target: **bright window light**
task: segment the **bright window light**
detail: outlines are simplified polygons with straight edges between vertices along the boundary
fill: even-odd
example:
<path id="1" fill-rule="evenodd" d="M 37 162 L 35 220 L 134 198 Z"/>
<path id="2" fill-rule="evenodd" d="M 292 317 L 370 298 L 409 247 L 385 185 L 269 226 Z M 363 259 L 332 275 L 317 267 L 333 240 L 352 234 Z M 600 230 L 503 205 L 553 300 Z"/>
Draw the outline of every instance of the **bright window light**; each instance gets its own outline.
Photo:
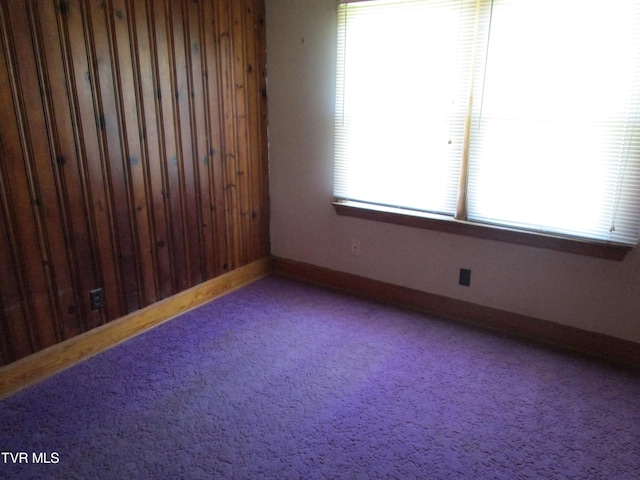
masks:
<path id="1" fill-rule="evenodd" d="M 633 132 L 625 132 L 637 119 L 637 101 L 637 92 L 634 96 L 634 71 L 637 67 L 638 47 L 637 19 L 633 14 L 632 2 L 619 0 L 608 2 L 577 0 L 531 0 L 503 1 L 495 0 L 488 39 L 488 56 L 480 67 L 484 78 L 475 94 L 474 125 L 471 134 L 469 201 L 469 218 L 565 234 L 607 237 L 616 224 L 612 216 L 615 211 L 621 173 L 628 163 Z"/>
<path id="2" fill-rule="evenodd" d="M 622 244 L 637 244 L 640 216 L 640 2 L 633 0 L 373 0 L 342 3 L 339 8 L 336 131 L 335 196 L 340 199 L 448 215 L 466 220 Z"/>
<path id="3" fill-rule="evenodd" d="M 427 8 L 417 8 L 413 1 L 392 9 L 394 2 L 377 2 L 378 12 L 351 20 L 351 14 L 362 6 L 355 3 L 343 12 L 349 22 L 349 31 L 341 52 L 344 69 L 342 100 L 338 117 L 338 138 L 344 140 L 342 155 L 347 159 L 343 194 L 352 199 L 448 213 L 455 211 L 461 141 L 452 142 L 452 135 L 459 135 L 454 110 L 465 106 L 456 105 L 458 85 L 460 26 L 459 8 L 452 9 L 447 2 L 430 2 Z"/>

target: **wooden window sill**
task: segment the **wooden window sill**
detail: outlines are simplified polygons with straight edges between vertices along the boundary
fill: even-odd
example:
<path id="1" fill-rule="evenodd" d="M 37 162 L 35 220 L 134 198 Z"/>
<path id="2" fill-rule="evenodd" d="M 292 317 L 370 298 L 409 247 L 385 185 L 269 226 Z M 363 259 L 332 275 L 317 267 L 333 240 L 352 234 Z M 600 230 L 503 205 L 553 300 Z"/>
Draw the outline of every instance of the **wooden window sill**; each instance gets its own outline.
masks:
<path id="1" fill-rule="evenodd" d="M 340 215 L 401 225 L 478 238 L 548 249 L 575 254 L 610 260 L 622 261 L 632 248 L 628 246 L 590 241 L 543 234 L 490 225 L 461 221 L 449 217 L 378 206 L 350 201 L 341 200 L 333 203 L 336 213 Z"/>

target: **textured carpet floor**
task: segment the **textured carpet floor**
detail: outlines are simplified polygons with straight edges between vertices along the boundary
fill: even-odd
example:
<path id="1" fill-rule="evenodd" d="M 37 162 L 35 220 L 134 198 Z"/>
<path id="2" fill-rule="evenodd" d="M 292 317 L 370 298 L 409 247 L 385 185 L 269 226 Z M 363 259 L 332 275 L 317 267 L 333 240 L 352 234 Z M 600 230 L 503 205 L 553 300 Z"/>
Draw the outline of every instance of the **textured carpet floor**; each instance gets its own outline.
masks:
<path id="1" fill-rule="evenodd" d="M 271 276 L 201 307 L 0 402 L 0 451 L 28 453 L 29 463 L 11 464 L 11 457 L 0 458 L 0 478 L 163 479 L 235 478 L 456 479 L 636 479 L 640 478 L 640 374 L 474 329 Z M 43 453 L 58 463 L 33 464 L 33 453 Z"/>

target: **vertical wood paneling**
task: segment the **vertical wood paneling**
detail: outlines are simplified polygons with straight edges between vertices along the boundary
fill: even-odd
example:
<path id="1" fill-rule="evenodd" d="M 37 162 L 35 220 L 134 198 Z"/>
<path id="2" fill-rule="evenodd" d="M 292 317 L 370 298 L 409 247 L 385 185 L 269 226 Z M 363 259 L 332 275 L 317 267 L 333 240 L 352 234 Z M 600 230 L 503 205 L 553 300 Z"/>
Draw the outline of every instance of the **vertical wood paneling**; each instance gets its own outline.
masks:
<path id="1" fill-rule="evenodd" d="M 68 192 L 61 172 L 59 128 L 58 122 L 64 123 L 66 118 L 63 114 L 59 119 L 55 115 L 47 59 L 45 53 L 46 48 L 41 27 L 40 15 L 36 0 L 32 0 L 27 4 L 37 71 L 35 77 L 39 82 L 39 87 L 42 94 L 43 119 L 48 143 L 48 155 L 35 152 L 37 173 L 42 191 L 42 202 L 46 228 L 45 243 L 51 269 L 49 289 L 58 318 L 59 339 L 69 338 L 82 332 L 83 328 L 77 308 L 79 287 L 77 279 L 69 235 L 69 213 L 65 195 L 58 195 L 58 192 Z"/>
<path id="2" fill-rule="evenodd" d="M 164 151 L 162 168 L 166 171 L 163 192 L 164 200 L 167 204 L 170 212 L 168 241 L 172 256 L 172 268 L 173 290 L 181 291 L 188 287 L 189 267 L 189 260 L 186 250 L 184 218 L 182 207 L 182 200 L 180 167 L 179 144 L 179 131 L 175 127 L 175 120 L 177 116 L 175 112 L 175 83 L 173 55 L 172 25 L 167 16 L 170 3 L 166 0 L 150 0 L 153 15 L 154 35 L 152 40 L 155 44 L 155 61 L 156 67 L 158 108 L 162 132 L 161 139 Z"/>
<path id="3" fill-rule="evenodd" d="M 114 229 L 113 248 L 117 255 L 119 275 L 119 291 L 125 306 L 125 314 L 140 308 L 139 293 L 139 276 L 138 259 L 135 253 L 134 246 L 136 239 L 132 218 L 133 214 L 131 199 L 129 171 L 125 166 L 126 156 L 124 132 L 123 126 L 124 120 L 120 115 L 121 109 L 119 82 L 117 76 L 117 52 L 114 52 L 112 31 L 109 27 L 111 13 L 108 2 L 83 0 L 83 17 L 85 21 L 85 32 L 91 60 L 91 77 L 94 81 L 93 85 L 94 103 L 97 116 L 98 131 L 102 150 L 103 177 L 106 185 L 110 205 L 111 221 Z"/>
<path id="4" fill-rule="evenodd" d="M 127 113 L 127 124 L 131 130 L 128 135 L 129 143 L 129 159 L 139 239 L 139 254 L 141 258 L 141 272 L 144 284 L 142 303 L 147 305 L 162 298 L 159 294 L 159 268 L 154 243 L 154 232 L 156 223 L 152 217 L 154 209 L 151 188 L 149 161 L 149 151 L 146 140 L 146 127 L 144 105 L 143 79 L 142 74 L 151 72 L 147 65 L 141 65 L 141 58 L 148 59 L 148 54 L 141 55 L 137 37 L 135 33 L 138 25 L 135 7 L 129 2 L 118 0 L 115 5 L 116 17 L 122 21 L 122 15 L 117 12 L 125 12 L 126 22 L 116 21 L 116 37 L 120 43 L 119 47 L 122 71 L 124 76 L 124 85 L 133 85 L 134 88 L 121 88 L 125 92 L 124 107 Z M 146 26 L 146 15 L 143 14 L 139 24 Z M 127 70 L 127 65 L 132 65 L 131 71 Z"/>
<path id="5" fill-rule="evenodd" d="M 257 144 L 252 144 L 256 150 L 256 162 L 252 184 L 257 191 L 253 201 L 253 208 L 257 215 L 256 222 L 257 226 L 254 230 L 254 252 L 258 252 L 259 257 L 271 254 L 270 239 L 270 231 L 269 174 L 267 116 L 267 89 L 266 28 L 265 20 L 266 14 L 264 0 L 253 0 L 253 9 L 252 16 L 254 31 L 254 41 L 248 43 L 253 46 L 255 56 L 249 58 L 254 62 L 253 68 L 257 85 L 257 91 L 252 93 L 249 98 L 256 103 L 249 111 L 256 116 L 252 132 L 256 137 Z M 247 38 L 251 36 L 248 31 Z"/>
<path id="6" fill-rule="evenodd" d="M 45 111 L 56 180 L 56 188 L 61 209 L 61 220 L 65 235 L 66 257 L 59 257 L 67 260 L 72 286 L 71 292 L 65 292 L 66 298 L 61 298 L 62 313 L 70 317 L 65 323 L 70 322 L 73 316 L 81 332 L 101 323 L 100 316 L 90 310 L 88 298 L 79 293 L 91 290 L 97 282 L 97 273 L 92 261 L 94 244 L 87 220 L 87 204 L 84 198 L 84 180 L 78 160 L 74 135 L 73 120 L 67 97 L 67 73 L 61 46 L 62 42 L 53 42 L 47 41 L 60 35 L 59 22 L 54 4 L 47 2 L 38 2 L 33 0 L 31 6 L 38 7 L 31 10 L 40 23 L 35 27 L 40 63 L 40 80 L 46 95 Z"/>
<path id="7" fill-rule="evenodd" d="M 8 363 L 269 254 L 265 74 L 264 5 L 261 0 L 7 0 L 0 3 L 0 202 L 0 363 Z M 92 311 L 88 291 L 103 288 L 105 306 Z"/>
<path id="8" fill-rule="evenodd" d="M 211 191 L 211 206 L 215 236 L 215 247 L 212 252 L 215 257 L 215 274 L 225 273 L 229 268 L 229 240 L 227 235 L 226 192 L 223 171 L 223 160 L 224 156 L 222 127 L 224 115 L 222 109 L 220 90 L 220 57 L 218 47 L 218 31 L 216 21 L 216 12 L 212 2 L 203 2 L 203 14 L 200 21 L 201 37 L 201 49 L 205 65 L 204 69 L 205 87 L 205 105 L 210 106 L 205 112 L 205 121 L 208 139 L 207 158 L 209 178 L 209 184 Z"/>
<path id="9" fill-rule="evenodd" d="M 247 7 L 243 2 L 232 2 L 232 9 L 231 16 L 232 28 L 231 37 L 233 53 L 233 84 L 235 96 L 234 100 L 235 112 L 234 118 L 236 150 L 236 169 L 234 173 L 238 201 L 239 229 L 242 233 L 237 241 L 240 251 L 240 263 L 244 263 L 250 254 L 248 247 L 251 242 L 251 226 L 250 209 L 251 187 L 249 180 L 251 176 L 251 166 L 249 161 L 251 153 L 251 149 L 248 142 L 247 93 L 246 44 L 243 40 L 245 32 L 245 17 L 244 13 Z"/>
<path id="10" fill-rule="evenodd" d="M 173 293 L 175 281 L 172 269 L 169 223 L 171 216 L 169 204 L 166 200 L 167 180 L 166 157 L 159 99 L 158 95 L 159 89 L 155 35 L 154 17 L 151 3 L 138 1 L 130 5 L 130 32 L 134 32 L 133 39 L 135 64 L 138 68 L 139 81 L 138 113 L 141 124 L 141 137 L 147 171 L 148 187 L 150 202 L 152 238 L 151 248 L 154 254 L 156 269 L 156 294 L 159 300 L 165 298 Z"/>
<path id="11" fill-rule="evenodd" d="M 171 2 L 171 16 L 173 35 L 175 83 L 176 127 L 179 131 L 180 146 L 181 188 L 181 196 L 186 230 L 191 233 L 185 240 L 188 254 L 189 276 L 189 284 L 196 284 L 202 282 L 202 264 L 200 226 L 198 219 L 200 215 L 200 205 L 198 199 L 200 192 L 200 186 L 196 181 L 198 173 L 198 155 L 195 137 L 198 126 L 192 122 L 193 101 L 192 94 L 190 46 L 188 40 L 188 18 L 184 16 L 184 3 L 180 4 Z"/>
<path id="12" fill-rule="evenodd" d="M 16 270 L 15 262 L 19 254 L 16 243 L 16 234 L 10 222 L 13 213 L 9 210 L 10 200 L 7 194 L 9 190 L 7 182 L 7 174 L 4 168 L 5 164 L 2 153 L 3 149 L 0 148 L 0 200 L 3 208 L 0 217 L 0 241 L 2 246 L 8 248 L 0 248 L 0 301 L 2 309 L 0 320 L 2 324 L 0 333 L 4 334 L 3 345 L 3 356 L 6 363 L 27 355 L 37 348 L 34 332 L 27 320 L 27 316 L 32 310 L 31 304 L 25 301 L 21 288 L 24 284 L 22 272 Z M 0 115 L 4 113 L 1 109 L 3 105 L 0 101 Z"/>
<path id="13" fill-rule="evenodd" d="M 33 57 L 23 46 L 21 51 L 17 51 L 16 44 L 23 45 L 21 38 L 16 42 L 14 36 L 15 32 L 30 32 L 26 20 L 26 11 L 20 10 L 21 15 L 9 21 L 11 2 L 2 2 L 0 6 L 0 22 L 2 26 L 2 41 L 7 70 L 6 81 L 0 89 L 0 104 L 4 107 L 13 105 L 13 112 L 8 111 L 6 117 L 3 116 L 2 141 L 5 165 L 7 196 L 11 210 L 7 216 L 8 230 L 15 232 L 12 241 L 16 266 L 23 307 L 27 312 L 27 321 L 31 323 L 32 343 L 38 350 L 53 344 L 58 340 L 56 335 L 57 319 L 52 308 L 47 287 L 47 258 L 42 250 L 42 205 L 37 188 L 33 162 L 33 146 L 30 141 L 29 127 L 23 88 L 32 83 L 22 86 L 17 59 L 23 51 L 32 62 L 24 62 L 23 73 L 33 62 Z M 38 93 L 38 87 L 34 86 L 33 91 Z M 29 101 L 32 95 L 27 95 Z"/>
<path id="14" fill-rule="evenodd" d="M 195 154 L 194 162 L 197 191 L 196 199 L 197 211 L 196 225 L 200 233 L 200 253 L 201 275 L 205 278 L 209 278 L 215 275 L 216 269 L 216 253 L 214 223 L 212 213 L 212 202 L 209 165 L 208 130 L 209 126 L 206 120 L 206 109 L 199 108 L 200 105 L 206 105 L 208 101 L 205 95 L 205 87 L 206 83 L 205 70 L 206 60 L 203 33 L 204 8 L 200 2 L 187 2 L 183 4 L 186 29 L 185 42 L 190 65 L 189 72 L 189 82 L 191 93 L 189 98 L 191 115 L 190 123 L 193 127 L 192 138 Z M 206 249 L 207 244 L 212 247 Z"/>
<path id="15" fill-rule="evenodd" d="M 94 63 L 89 46 L 90 35 L 85 35 L 85 23 L 86 15 L 79 0 L 56 3 L 61 32 L 60 39 L 63 46 L 69 91 L 68 100 L 72 108 L 75 136 L 75 143 L 79 153 L 79 160 L 85 180 L 83 194 L 88 206 L 88 220 L 91 227 L 94 250 L 93 263 L 98 273 L 95 283 L 92 288 L 103 288 L 105 295 L 109 299 L 101 313 L 98 324 L 125 314 L 118 254 L 114 247 L 113 208 L 106 175 L 107 165 L 103 151 L 101 115 L 95 107 L 94 90 L 99 94 L 99 84 L 94 71 Z"/>
<path id="16" fill-rule="evenodd" d="M 130 12 L 124 0 L 114 0 L 114 2 L 105 2 L 106 17 L 111 45 L 111 53 L 114 68 L 117 96 L 117 107 L 120 130 L 121 147 L 123 154 L 123 168 L 127 182 L 127 191 L 130 207 L 129 211 L 133 242 L 132 251 L 136 268 L 138 301 L 140 305 L 146 305 L 157 300 L 154 274 L 155 268 L 151 244 L 150 222 L 148 216 L 148 202 L 146 172 L 143 163 L 138 114 L 138 102 L 139 90 L 136 78 L 138 66 L 133 62 L 132 47 L 130 43 Z"/>
<path id="17" fill-rule="evenodd" d="M 231 13 L 232 7 L 229 2 L 215 2 L 215 17 L 214 28 L 217 33 L 218 67 L 219 82 L 222 142 L 220 155 L 222 183 L 223 183 L 227 243 L 228 249 L 225 268 L 234 269 L 240 262 L 240 249 L 241 245 L 239 227 L 239 210 L 238 187 L 235 176 L 237 156 L 236 145 L 237 132 L 234 120 L 236 115 L 234 79 L 233 68 L 233 51 Z"/>
<path id="18" fill-rule="evenodd" d="M 32 311 L 32 305 L 23 302 L 21 291 L 25 284 L 22 273 L 15 270 L 15 263 L 19 257 L 21 252 L 17 244 L 17 234 L 13 220 L 14 212 L 13 208 L 14 202 L 11 196 L 9 172 L 7 171 L 8 163 L 4 157 L 6 153 L 13 153 L 9 143 L 5 149 L 4 144 L 10 142 L 13 129 L 4 129 L 0 130 L 0 287 L 0 301 L 2 309 L 0 320 L 2 329 L 0 333 L 7 335 L 3 341 L 3 361 L 8 362 L 21 357 L 27 355 L 35 349 L 35 343 L 34 334 L 26 320 L 26 315 Z M 9 84 L 9 68 L 6 52 L 6 34 L 4 22 L 5 16 L 4 12 L 0 8 L 0 85 L 5 86 Z M 12 118 L 14 113 L 12 100 L 6 88 L 0 90 L 0 117 L 5 122 L 15 123 Z"/>

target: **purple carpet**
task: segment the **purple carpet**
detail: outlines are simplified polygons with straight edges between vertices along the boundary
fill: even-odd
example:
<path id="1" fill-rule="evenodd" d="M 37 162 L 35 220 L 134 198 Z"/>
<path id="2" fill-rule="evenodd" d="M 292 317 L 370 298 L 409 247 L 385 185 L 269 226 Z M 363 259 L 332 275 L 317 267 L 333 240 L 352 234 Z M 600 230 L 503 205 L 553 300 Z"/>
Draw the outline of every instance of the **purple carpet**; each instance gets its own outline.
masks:
<path id="1" fill-rule="evenodd" d="M 0 402 L 0 478 L 93 479 L 231 478 L 246 479 L 373 479 L 378 478 L 419 479 L 640 479 L 640 374 L 552 349 L 276 277 L 269 277 L 207 304 Z"/>

